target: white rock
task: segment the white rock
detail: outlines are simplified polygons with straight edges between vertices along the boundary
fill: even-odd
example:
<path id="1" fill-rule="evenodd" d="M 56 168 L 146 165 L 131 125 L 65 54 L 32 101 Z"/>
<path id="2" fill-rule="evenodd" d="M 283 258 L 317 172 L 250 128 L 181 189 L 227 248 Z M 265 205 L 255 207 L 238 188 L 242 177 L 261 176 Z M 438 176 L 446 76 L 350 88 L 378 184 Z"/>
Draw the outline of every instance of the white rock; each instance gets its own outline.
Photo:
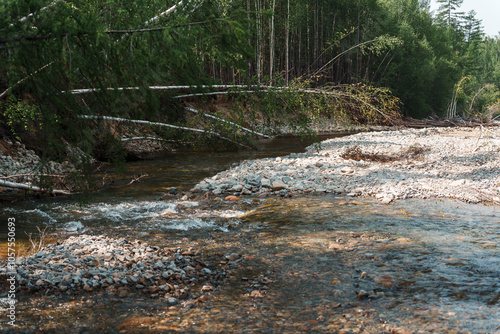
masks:
<path id="1" fill-rule="evenodd" d="M 270 180 L 267 178 L 262 178 L 261 181 L 261 186 L 264 188 L 271 188 L 272 184 L 271 186 L 271 180 Z"/>
<path id="2" fill-rule="evenodd" d="M 279 191 L 287 188 L 287 185 L 281 181 L 279 180 L 275 180 L 277 181 L 273 181 L 271 187 L 272 191 Z"/>

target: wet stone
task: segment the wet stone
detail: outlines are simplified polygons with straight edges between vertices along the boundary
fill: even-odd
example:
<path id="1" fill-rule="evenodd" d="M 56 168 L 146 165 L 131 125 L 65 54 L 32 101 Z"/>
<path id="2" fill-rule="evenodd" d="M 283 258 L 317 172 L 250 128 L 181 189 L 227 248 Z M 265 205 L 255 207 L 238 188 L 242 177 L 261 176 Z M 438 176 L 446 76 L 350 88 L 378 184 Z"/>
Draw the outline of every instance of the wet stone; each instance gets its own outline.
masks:
<path id="1" fill-rule="evenodd" d="M 174 306 L 172 305 L 176 305 L 178 304 L 178 300 L 176 298 L 172 297 L 168 297 L 167 300 L 167 302 L 168 304 Z"/>

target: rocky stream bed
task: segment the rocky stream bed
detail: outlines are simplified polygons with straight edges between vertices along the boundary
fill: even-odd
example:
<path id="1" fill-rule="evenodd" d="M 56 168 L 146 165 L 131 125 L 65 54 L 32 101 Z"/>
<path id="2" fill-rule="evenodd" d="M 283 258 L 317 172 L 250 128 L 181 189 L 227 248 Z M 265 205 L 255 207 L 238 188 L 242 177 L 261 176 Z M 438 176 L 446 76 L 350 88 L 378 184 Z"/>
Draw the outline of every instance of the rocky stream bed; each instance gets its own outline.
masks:
<path id="1" fill-rule="evenodd" d="M 60 240 L 16 261 L 17 326 L 10 326 L 1 318 L 0 330 L 9 333 L 398 333 L 500 333 L 500 285 L 497 204 L 500 200 L 500 128 L 474 128 L 440 128 L 362 133 L 328 140 L 308 148 L 306 152 L 279 157 L 243 161 L 200 182 L 184 195 L 164 197 L 173 204 L 168 209 L 150 213 L 139 223 L 89 227 L 83 235 L 79 228 L 59 234 Z M 195 221 L 204 229 L 161 229 L 172 222 Z M 0 268 L 0 286 L 6 291 L 8 274 L 4 262 Z M 6 292 L 0 294 L 0 317 L 9 306 Z M 188 199 L 195 202 L 185 207 L 175 203 Z M 120 205 L 120 210 L 130 210 L 131 205 Z"/>

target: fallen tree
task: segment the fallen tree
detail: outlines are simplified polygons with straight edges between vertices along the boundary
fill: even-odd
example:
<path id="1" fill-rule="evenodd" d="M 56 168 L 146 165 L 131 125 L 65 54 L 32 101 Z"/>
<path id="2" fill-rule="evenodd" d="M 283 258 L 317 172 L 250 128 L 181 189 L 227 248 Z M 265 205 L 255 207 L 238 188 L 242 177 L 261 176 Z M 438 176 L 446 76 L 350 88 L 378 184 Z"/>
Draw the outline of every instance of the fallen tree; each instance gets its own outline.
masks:
<path id="1" fill-rule="evenodd" d="M 290 93 L 328 96 L 334 99 L 338 99 L 345 104 L 351 104 L 352 107 L 359 109 L 364 109 L 367 114 L 371 111 L 376 113 L 381 117 L 383 121 L 395 125 L 395 120 L 400 119 L 399 108 L 399 100 L 393 97 L 384 89 L 367 86 L 357 85 L 347 85 L 331 87 L 315 88 L 307 88 L 288 86 L 248 85 L 203 85 L 199 86 L 179 85 L 174 85 L 170 86 L 149 86 L 144 88 L 152 90 L 198 90 L 225 89 L 225 91 L 207 91 L 184 94 L 174 96 L 175 99 L 184 99 L 194 97 L 204 97 L 218 95 L 241 94 L 274 93 L 272 94 Z M 203 112 L 204 116 L 218 120 L 238 127 L 245 131 L 267 138 L 271 138 L 270 137 L 221 118 Z M 102 89 L 88 88 L 86 89 L 76 89 L 66 92 L 70 94 L 85 94 L 102 91 Z M 129 91 L 140 90 L 142 87 L 110 87 L 105 89 L 108 91 Z M 186 107 L 185 110 L 195 113 L 199 113 L 199 111 L 192 108 Z"/>
<path id="2" fill-rule="evenodd" d="M 2 180 L 0 178 L 0 186 L 4 187 L 11 188 L 26 190 L 36 192 L 45 193 L 49 193 L 55 195 L 68 195 L 72 194 L 70 191 L 54 189 L 48 189 L 40 188 L 40 187 L 28 184 L 18 183 Z"/>

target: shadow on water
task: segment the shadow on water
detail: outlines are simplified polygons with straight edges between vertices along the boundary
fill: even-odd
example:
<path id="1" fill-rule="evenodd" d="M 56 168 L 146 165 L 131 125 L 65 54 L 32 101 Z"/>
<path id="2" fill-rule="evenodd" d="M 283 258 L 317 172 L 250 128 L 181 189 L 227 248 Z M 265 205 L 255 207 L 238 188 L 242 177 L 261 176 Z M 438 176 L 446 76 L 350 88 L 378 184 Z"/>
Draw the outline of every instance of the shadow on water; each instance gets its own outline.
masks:
<path id="1" fill-rule="evenodd" d="M 174 186 L 186 190 L 199 180 L 231 165 L 236 159 L 225 161 L 222 154 L 191 160 L 187 158 L 131 164 L 130 175 L 147 172 L 151 177 L 124 190 L 110 189 L 97 196 L 94 202 L 82 207 L 61 201 L 45 204 L 30 202 L 23 208 L 16 203 L 7 210 L 28 222 L 45 221 L 60 238 L 83 233 L 140 239 L 157 246 L 201 249 L 207 262 L 223 267 L 227 275 L 205 303 L 189 308 L 167 306 L 163 297 L 153 298 L 138 291 L 125 298 L 82 292 L 75 296 L 21 295 L 18 307 L 19 329 L 29 332 L 37 331 L 78 333 L 117 332 L 201 333 L 500 333 L 500 283 L 499 208 L 480 205 L 469 205 L 450 200 L 404 200 L 391 205 L 382 205 L 371 199 L 358 199 L 329 195 L 266 199 L 248 198 L 238 202 L 227 202 L 220 199 L 184 201 L 156 201 L 164 189 Z M 232 252 L 241 255 L 241 260 L 223 264 L 219 261 Z M 132 321 L 128 327 L 123 324 L 132 319 L 142 319 L 142 325 Z"/>

